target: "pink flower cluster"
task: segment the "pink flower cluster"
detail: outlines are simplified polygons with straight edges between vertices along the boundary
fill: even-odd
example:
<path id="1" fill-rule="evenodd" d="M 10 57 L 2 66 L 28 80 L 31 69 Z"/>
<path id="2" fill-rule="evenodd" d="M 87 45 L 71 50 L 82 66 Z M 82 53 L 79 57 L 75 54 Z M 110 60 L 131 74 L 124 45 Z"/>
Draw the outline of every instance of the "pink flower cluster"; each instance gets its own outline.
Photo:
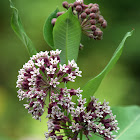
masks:
<path id="1" fill-rule="evenodd" d="M 53 50 L 49 52 L 48 51 L 42 52 L 37 53 L 37 54 L 32 56 L 28 62 L 24 65 L 22 69 L 20 69 L 17 82 L 17 88 L 19 88 L 18 93 L 19 100 L 27 99 L 28 104 L 25 104 L 25 108 L 29 110 L 27 111 L 32 114 L 33 118 L 38 119 L 40 119 L 40 116 L 43 114 L 44 110 L 45 101 L 48 94 L 56 93 L 59 89 L 59 84 L 64 83 L 70 81 L 74 82 L 77 75 L 81 77 L 81 71 L 79 71 L 79 67 L 77 65 L 74 60 L 68 62 L 68 65 L 65 64 L 61 65 L 60 63 L 60 59 L 59 54 L 62 52 L 58 50 L 54 51 Z"/>
<path id="2" fill-rule="evenodd" d="M 82 90 L 78 89 L 77 90 L 64 88 L 66 89 L 60 89 L 60 94 L 52 94 L 51 97 L 51 102 L 49 105 L 48 111 L 48 115 L 47 117 L 49 118 L 48 123 L 48 131 L 49 132 L 45 133 L 46 139 L 52 138 L 53 139 L 61 140 L 66 139 L 73 140 L 77 140 L 78 138 L 79 133 L 81 133 L 87 137 L 88 140 L 92 135 L 93 134 L 94 134 L 103 138 L 106 140 L 114 140 L 115 136 L 112 132 L 115 131 L 119 130 L 117 121 L 115 118 L 117 116 L 113 116 L 111 109 L 110 111 L 110 106 L 108 106 L 108 104 L 105 100 L 102 105 L 95 97 L 92 97 L 91 100 L 87 106 L 88 107 L 85 106 L 86 100 L 87 99 L 82 99 L 82 95 L 81 94 Z M 74 103 L 71 98 L 75 95 L 79 97 L 78 98 L 77 100 L 78 104 Z"/>
<path id="3" fill-rule="evenodd" d="M 78 139 L 79 133 L 81 133 L 87 137 L 87 139 L 94 134 L 99 136 L 107 140 L 114 140 L 115 136 L 111 132 L 116 131 L 120 128 L 117 127 L 118 124 L 110 109 L 107 102 L 101 103 L 96 100 L 95 97 L 92 97 L 90 102 L 85 107 L 86 99 L 82 99 L 82 90 L 78 89 L 74 89 L 60 88 L 62 85 L 62 83 L 66 83 L 70 81 L 74 82 L 77 75 L 81 77 L 81 72 L 78 67 L 74 60 L 68 61 L 68 65 L 64 64 L 60 64 L 60 59 L 59 54 L 62 52 L 58 50 L 55 51 L 53 50 L 49 52 L 48 51 L 42 52 L 36 53 L 38 54 L 32 56 L 28 62 L 23 65 L 23 67 L 19 72 L 17 83 L 17 88 L 19 88 L 18 93 L 19 100 L 27 99 L 27 104 L 24 104 L 25 107 L 32 116 L 34 119 L 40 120 L 42 115 L 44 112 L 45 103 L 47 96 L 49 97 L 48 116 L 47 114 L 48 122 L 48 131 L 45 135 L 46 139 L 52 138 L 54 140 L 61 140 L 65 139 L 74 140 Z M 72 100 L 77 97 L 77 104 Z"/>

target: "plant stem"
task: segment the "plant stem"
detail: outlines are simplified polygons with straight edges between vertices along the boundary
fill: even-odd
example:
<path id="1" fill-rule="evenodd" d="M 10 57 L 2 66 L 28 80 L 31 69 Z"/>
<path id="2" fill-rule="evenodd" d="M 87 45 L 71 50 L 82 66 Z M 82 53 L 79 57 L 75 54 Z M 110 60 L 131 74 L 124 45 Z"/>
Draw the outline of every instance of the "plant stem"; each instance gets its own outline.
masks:
<path id="1" fill-rule="evenodd" d="M 80 133 L 80 140 L 82 140 L 82 130 Z"/>

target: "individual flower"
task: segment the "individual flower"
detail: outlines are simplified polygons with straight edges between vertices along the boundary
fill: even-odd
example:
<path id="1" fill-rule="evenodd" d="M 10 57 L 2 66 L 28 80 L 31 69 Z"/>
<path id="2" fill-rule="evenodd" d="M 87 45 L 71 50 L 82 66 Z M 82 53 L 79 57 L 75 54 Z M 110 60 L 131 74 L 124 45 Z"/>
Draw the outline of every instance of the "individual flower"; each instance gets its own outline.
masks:
<path id="1" fill-rule="evenodd" d="M 107 26 L 107 22 L 101 14 L 99 7 L 99 5 L 95 3 L 96 4 L 91 3 L 87 5 L 85 4 L 84 4 L 83 0 L 77 0 L 73 3 L 70 3 L 70 5 L 67 1 L 63 2 L 63 7 L 67 9 L 69 9 L 71 6 L 74 15 L 77 15 L 82 28 L 83 33 L 89 37 L 94 39 L 97 40 L 101 40 L 103 35 L 103 32 L 101 30 L 102 28 L 106 28 Z M 59 12 L 57 13 L 57 17 L 58 17 L 65 13 L 64 10 L 63 12 Z M 52 20 L 52 24 L 55 25 L 55 21 L 56 23 L 57 18 L 53 18 Z"/>
<path id="2" fill-rule="evenodd" d="M 87 139 L 93 135 L 96 135 L 106 140 L 114 140 L 115 136 L 114 134 L 113 136 L 113 131 L 117 132 L 120 129 L 116 126 L 118 125 L 115 114 L 114 116 L 112 112 L 112 111 L 108 105 L 108 102 L 104 101 L 103 103 L 99 102 L 98 101 L 95 97 L 92 97 L 90 102 L 87 104 L 87 108 L 85 105 L 86 101 L 86 99 L 82 99 L 82 95 L 81 94 L 82 90 L 78 89 L 77 90 L 64 88 L 63 90 L 62 88 L 60 94 L 55 94 L 55 98 L 53 93 L 51 96 L 51 102 L 49 105 L 47 118 L 49 118 L 48 123 L 48 131 L 49 132 L 45 133 L 46 139 L 46 140 L 50 138 L 55 139 L 53 138 L 60 140 L 66 139 L 71 140 L 77 140 L 78 138 L 79 133 L 81 133 L 86 136 Z M 77 104 L 72 101 L 72 97 L 76 95 L 78 97 L 77 102 Z"/>
<path id="3" fill-rule="evenodd" d="M 57 93 L 60 88 L 59 87 L 60 83 L 65 83 L 70 81 L 74 82 L 76 77 L 77 76 L 81 76 L 81 71 L 79 71 L 79 67 L 77 65 L 74 60 L 68 62 L 68 65 L 64 64 L 60 64 L 60 59 L 59 55 L 61 51 L 57 49 L 56 51 L 53 50 L 49 52 L 48 51 L 42 52 L 42 51 L 32 56 L 28 62 L 23 65 L 23 67 L 19 72 L 17 83 L 17 88 L 19 88 L 18 93 L 19 100 L 27 99 L 28 104 L 24 105 L 27 110 L 28 108 L 28 112 L 32 114 L 33 118 L 38 119 L 40 119 L 40 116 L 43 114 L 44 110 L 45 101 L 48 94 L 49 94 L 49 96 L 54 93 Z"/>

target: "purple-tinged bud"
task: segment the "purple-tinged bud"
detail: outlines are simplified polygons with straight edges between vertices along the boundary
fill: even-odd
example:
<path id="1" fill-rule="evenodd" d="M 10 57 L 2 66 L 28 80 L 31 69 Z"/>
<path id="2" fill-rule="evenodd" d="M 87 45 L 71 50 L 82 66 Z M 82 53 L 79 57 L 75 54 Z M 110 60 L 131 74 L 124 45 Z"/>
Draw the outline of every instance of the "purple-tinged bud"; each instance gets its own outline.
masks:
<path id="1" fill-rule="evenodd" d="M 97 6 L 95 6 L 91 8 L 91 12 L 96 13 L 100 10 L 99 9 Z"/>
<path id="2" fill-rule="evenodd" d="M 85 11 L 85 12 L 88 16 L 91 12 L 90 9 L 87 8 Z"/>
<path id="3" fill-rule="evenodd" d="M 82 19 L 84 19 L 88 16 L 87 15 L 86 13 L 82 13 L 81 16 Z"/>
<path id="4" fill-rule="evenodd" d="M 108 27 L 107 26 L 107 21 L 106 23 L 105 19 L 101 26 L 104 28 Z"/>
<path id="5" fill-rule="evenodd" d="M 92 31 L 94 31 L 98 28 L 94 25 L 93 25 L 90 27 Z"/>
<path id="6" fill-rule="evenodd" d="M 74 4 L 74 8 L 75 7 L 79 5 L 81 6 L 81 3 L 77 1 L 78 2 L 74 2 L 73 6 Z"/>
<path id="7" fill-rule="evenodd" d="M 69 77 L 64 77 L 62 81 L 65 83 L 67 83 L 69 81 L 68 78 Z"/>
<path id="8" fill-rule="evenodd" d="M 58 17 L 66 12 L 64 12 L 63 10 L 63 12 L 59 12 L 57 13 L 57 17 Z"/>
<path id="9" fill-rule="evenodd" d="M 104 22 L 104 18 L 101 16 L 100 16 L 98 21 L 99 23 L 103 23 Z"/>
<path id="10" fill-rule="evenodd" d="M 96 21 L 97 20 L 94 19 L 90 20 L 90 23 L 93 25 L 97 24 L 96 23 Z"/>
<path id="11" fill-rule="evenodd" d="M 98 7 L 100 6 L 96 3 L 94 4 L 92 5 Z"/>
<path id="12" fill-rule="evenodd" d="M 91 3 L 87 6 L 90 8 L 92 8 L 94 6 L 93 3 Z"/>
<path id="13" fill-rule="evenodd" d="M 63 7 L 67 9 L 69 4 L 68 3 L 67 1 L 64 1 L 62 5 L 63 5 Z"/>
<path id="14" fill-rule="evenodd" d="M 54 26 L 57 19 L 55 18 L 53 18 L 51 22 L 52 26 L 53 24 Z"/>
<path id="15" fill-rule="evenodd" d="M 100 38 L 103 34 L 103 32 L 102 31 L 98 31 L 98 35 Z"/>
<path id="16" fill-rule="evenodd" d="M 89 15 L 91 19 L 95 19 L 96 18 L 96 14 L 94 13 L 92 13 Z"/>
<path id="17" fill-rule="evenodd" d="M 72 7 L 73 8 L 74 7 L 73 3 L 70 3 L 68 7 Z"/>
<path id="18" fill-rule="evenodd" d="M 98 30 L 96 29 L 93 34 L 94 36 L 98 36 Z M 94 26 L 94 25 L 93 24 L 93 26 Z"/>
<path id="19" fill-rule="evenodd" d="M 77 7 L 76 5 L 76 10 L 77 12 L 81 12 L 82 10 L 82 8 L 79 4 Z"/>
<path id="20" fill-rule="evenodd" d="M 99 19 L 100 15 L 99 13 L 96 13 L 96 19 Z"/>

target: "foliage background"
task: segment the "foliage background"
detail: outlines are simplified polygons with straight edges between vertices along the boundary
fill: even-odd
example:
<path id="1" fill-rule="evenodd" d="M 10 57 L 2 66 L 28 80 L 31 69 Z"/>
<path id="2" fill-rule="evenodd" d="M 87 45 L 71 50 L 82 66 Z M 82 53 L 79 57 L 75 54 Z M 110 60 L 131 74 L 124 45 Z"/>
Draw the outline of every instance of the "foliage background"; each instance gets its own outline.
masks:
<path id="1" fill-rule="evenodd" d="M 109 0 L 84 0 L 87 4 L 91 2 L 100 4 L 100 9 L 104 17 L 108 22 L 108 27 L 104 31 L 104 37 L 102 41 L 98 41 L 90 40 L 87 38 L 83 38 L 82 42 L 85 46 L 83 51 L 80 51 L 78 60 L 78 64 L 80 68 L 83 72 L 83 78 L 76 78 L 76 83 L 71 85 L 75 88 L 82 87 L 87 81 L 98 74 L 103 69 L 110 59 L 113 53 L 119 44 L 126 32 L 132 30 L 133 27 L 135 31 L 132 37 L 128 39 L 125 45 L 124 51 L 120 59 L 116 65 L 107 76 L 103 81 L 101 85 L 96 94 L 96 97 L 99 97 L 102 102 L 104 98 L 105 99 L 110 102 L 110 105 L 115 106 L 140 105 L 140 72 L 139 74 L 140 66 L 140 41 L 139 37 L 140 27 L 140 12 L 139 7 L 140 1 L 136 0 L 131 1 L 131 0 L 124 1 L 120 0 L 115 1 Z M 19 102 L 17 97 L 16 88 L 15 89 L 18 72 L 24 63 L 28 61 L 29 57 L 27 52 L 22 43 L 14 33 L 12 30 L 10 25 L 11 11 L 8 0 L 0 0 L 0 69 L 0 140 L 44 140 L 44 132 L 47 131 L 47 126 L 45 116 L 45 114 L 42 118 L 42 122 L 37 121 L 31 118 L 30 113 L 29 115 L 23 106 L 23 102 Z M 61 6 L 62 0 L 17 0 L 13 0 L 13 2 L 19 11 L 23 24 L 27 33 L 31 39 L 34 43 L 38 51 L 43 50 L 50 50 L 49 45 L 48 47 L 43 38 L 43 26 L 46 19 L 51 12 L 55 10 L 58 5 L 59 10 L 64 10 Z M 68 0 L 68 2 L 75 2 L 72 0 Z"/>

